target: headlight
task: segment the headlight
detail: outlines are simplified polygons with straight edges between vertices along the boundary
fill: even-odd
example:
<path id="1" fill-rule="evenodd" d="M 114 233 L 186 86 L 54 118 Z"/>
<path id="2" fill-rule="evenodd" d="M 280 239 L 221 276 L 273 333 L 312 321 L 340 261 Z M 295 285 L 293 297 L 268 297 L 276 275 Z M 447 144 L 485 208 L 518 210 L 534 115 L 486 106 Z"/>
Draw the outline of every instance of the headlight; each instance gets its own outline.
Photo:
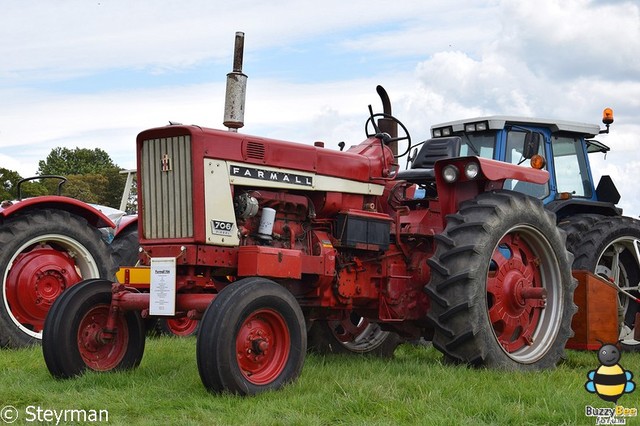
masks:
<path id="1" fill-rule="evenodd" d="M 455 182 L 458 178 L 459 172 L 457 168 L 453 165 L 448 165 L 443 168 L 442 172 L 443 178 L 447 183 L 451 183 Z"/>
<path id="2" fill-rule="evenodd" d="M 467 164 L 466 164 L 464 169 L 465 173 L 465 176 L 469 179 L 474 179 L 478 176 L 479 172 L 479 166 L 476 162 L 472 162 Z"/>
<path id="3" fill-rule="evenodd" d="M 441 137 L 442 135 L 442 133 L 441 129 L 434 129 L 433 132 L 433 137 L 438 138 L 436 137 Z"/>

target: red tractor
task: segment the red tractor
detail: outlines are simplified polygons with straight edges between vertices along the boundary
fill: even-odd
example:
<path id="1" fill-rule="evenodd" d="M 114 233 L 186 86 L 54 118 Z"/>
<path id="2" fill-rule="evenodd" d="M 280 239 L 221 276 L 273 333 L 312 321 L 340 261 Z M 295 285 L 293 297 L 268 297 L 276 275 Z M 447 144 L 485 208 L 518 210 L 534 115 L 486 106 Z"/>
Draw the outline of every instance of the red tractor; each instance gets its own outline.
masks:
<path id="1" fill-rule="evenodd" d="M 307 330 L 313 323 L 349 320 L 353 316 L 409 339 L 426 338 L 452 360 L 480 366 L 528 370 L 553 367 L 562 356 L 576 308 L 572 300 L 576 283 L 571 274 L 572 256 L 566 251 L 564 234 L 557 228 L 555 216 L 544 208 L 541 200 L 502 188 L 507 179 L 540 184 L 549 180 L 547 171 L 472 156 L 451 158 L 461 143 L 460 137 L 443 138 L 423 149 L 425 168 L 399 172 L 397 157 L 387 145 L 404 139 L 412 146 L 408 132 L 397 138 L 379 130 L 378 119 L 400 123 L 388 114 L 370 114 L 367 139 L 343 152 L 325 149 L 321 143 L 311 146 L 194 126 L 175 125 L 143 131 L 137 138 L 139 209 L 140 263 L 148 266 L 149 293 L 135 289 L 137 269 L 126 270 L 121 284 L 105 279 L 88 279 L 68 289 L 56 300 L 44 324 L 43 353 L 51 375 L 65 379 L 89 370 L 104 371 L 135 368 L 143 356 L 145 338 L 143 318 L 150 316 L 202 318 L 197 339 L 197 364 L 203 384 L 211 391 L 250 394 L 278 388 L 294 380 L 302 370 L 307 344 Z M 427 195 L 416 199 L 418 188 Z"/>
<path id="2" fill-rule="evenodd" d="M 99 208 L 68 197 L 55 195 L 10 201 L 5 201 L 0 208 L 0 273 L 2 277 L 2 290 L 0 294 L 0 347 L 18 348 L 38 343 L 41 338 L 45 317 L 54 300 L 66 289 L 84 279 L 101 277 L 112 278 L 119 264 L 130 264 L 122 257 L 132 244 L 133 237 L 137 240 L 135 218 L 118 219 L 117 224 Z M 64 182 L 64 178 L 55 176 L 60 182 L 59 189 Z M 21 180 L 17 187 L 23 182 L 34 178 Z M 49 176 L 37 176 L 38 180 Z M 99 229 L 111 231 L 101 233 Z M 113 242 L 111 247 L 106 243 Z"/>

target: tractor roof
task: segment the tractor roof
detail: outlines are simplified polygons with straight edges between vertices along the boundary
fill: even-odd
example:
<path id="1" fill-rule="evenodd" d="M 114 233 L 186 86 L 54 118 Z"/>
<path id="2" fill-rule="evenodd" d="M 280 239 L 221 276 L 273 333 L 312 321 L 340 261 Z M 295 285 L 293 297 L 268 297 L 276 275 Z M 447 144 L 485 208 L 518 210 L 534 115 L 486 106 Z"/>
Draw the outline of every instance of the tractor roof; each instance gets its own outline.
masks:
<path id="1" fill-rule="evenodd" d="M 453 132 L 460 132 L 465 130 L 465 124 L 488 122 L 488 129 L 498 130 L 502 129 L 507 125 L 535 125 L 548 128 L 553 132 L 568 132 L 577 133 L 587 137 L 593 137 L 599 134 L 600 130 L 599 125 L 568 121 L 524 117 L 504 116 L 489 116 L 458 120 L 438 124 L 431 126 L 431 130 L 439 128 L 452 127 Z"/>

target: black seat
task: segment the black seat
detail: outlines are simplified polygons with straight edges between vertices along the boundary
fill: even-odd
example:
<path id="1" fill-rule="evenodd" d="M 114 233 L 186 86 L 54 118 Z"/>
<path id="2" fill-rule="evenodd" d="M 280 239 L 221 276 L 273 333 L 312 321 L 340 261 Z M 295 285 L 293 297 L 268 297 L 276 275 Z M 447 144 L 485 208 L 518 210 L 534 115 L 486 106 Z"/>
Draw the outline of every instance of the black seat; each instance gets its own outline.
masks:
<path id="1" fill-rule="evenodd" d="M 434 168 L 436 161 L 447 158 L 459 157 L 461 146 L 461 138 L 457 136 L 432 139 L 426 141 L 413 162 L 411 169 L 398 172 L 398 179 L 405 180 L 412 183 L 422 183 L 426 181 L 433 181 L 435 178 L 435 172 Z"/>

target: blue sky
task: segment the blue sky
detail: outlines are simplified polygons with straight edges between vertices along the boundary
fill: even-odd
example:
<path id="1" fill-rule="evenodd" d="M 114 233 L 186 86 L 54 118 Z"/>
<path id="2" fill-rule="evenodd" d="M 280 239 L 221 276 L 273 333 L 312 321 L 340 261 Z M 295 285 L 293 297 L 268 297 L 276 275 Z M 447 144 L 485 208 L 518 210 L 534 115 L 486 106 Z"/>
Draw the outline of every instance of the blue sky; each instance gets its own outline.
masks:
<path id="1" fill-rule="evenodd" d="M 381 83 L 390 94 L 395 114 L 407 125 L 416 141 L 426 139 L 430 125 L 459 118 L 494 114 L 535 116 L 598 123 L 604 106 L 614 107 L 616 118 L 611 134 L 598 138 L 613 148 L 606 158 L 594 158 L 595 175 L 610 174 L 620 190 L 627 215 L 640 215 L 639 191 L 632 178 L 640 167 L 637 151 L 640 128 L 640 7 L 636 1 L 542 0 L 527 3 L 519 0 L 383 1 L 234 1 L 120 0 L 36 2 L 5 0 L 0 18 L 0 150 L 0 165 L 27 176 L 35 173 L 38 162 L 57 146 L 104 148 L 120 167 L 135 167 L 134 137 L 145 128 L 166 125 L 169 120 L 218 128 L 222 127 L 225 75 L 230 71 L 235 30 L 246 33 L 244 71 L 249 75 L 244 132 L 305 143 L 322 140 L 332 149 L 341 140 L 353 145 L 362 139 L 368 104 L 380 107 L 374 86 Z"/>

